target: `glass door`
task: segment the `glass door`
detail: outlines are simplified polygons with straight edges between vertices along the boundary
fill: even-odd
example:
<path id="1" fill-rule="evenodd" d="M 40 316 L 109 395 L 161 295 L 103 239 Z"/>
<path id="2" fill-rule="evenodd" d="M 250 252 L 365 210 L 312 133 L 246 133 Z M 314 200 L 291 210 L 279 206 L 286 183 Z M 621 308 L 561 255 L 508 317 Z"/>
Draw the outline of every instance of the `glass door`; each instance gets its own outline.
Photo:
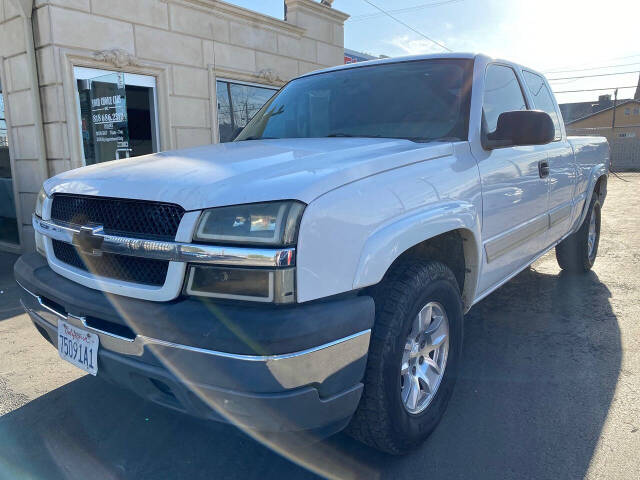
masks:
<path id="1" fill-rule="evenodd" d="M 79 67 L 75 67 L 74 72 L 76 77 L 79 105 L 79 115 L 85 165 L 157 152 L 158 150 L 155 77 Z"/>
<path id="2" fill-rule="evenodd" d="M 4 104 L 2 84 L 0 79 L 0 243 L 19 244 L 18 226 L 16 212 L 9 147 L 9 143 Z"/>

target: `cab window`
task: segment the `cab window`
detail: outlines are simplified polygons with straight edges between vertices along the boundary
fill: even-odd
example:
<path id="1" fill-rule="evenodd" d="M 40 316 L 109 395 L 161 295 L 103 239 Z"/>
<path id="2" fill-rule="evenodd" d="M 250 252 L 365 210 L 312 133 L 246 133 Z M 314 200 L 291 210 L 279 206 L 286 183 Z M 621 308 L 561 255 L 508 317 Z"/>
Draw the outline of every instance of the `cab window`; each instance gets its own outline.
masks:
<path id="1" fill-rule="evenodd" d="M 485 132 L 490 133 L 495 131 L 499 115 L 504 112 L 520 110 L 527 110 L 526 102 L 517 78 L 513 69 L 502 65 L 493 64 L 488 66 L 486 73 L 485 87 L 483 103 L 483 117 Z"/>
<path id="2" fill-rule="evenodd" d="M 562 135 L 559 118 L 553 98 L 544 80 L 541 76 L 528 71 L 523 71 L 524 80 L 533 98 L 534 108 L 544 111 L 550 116 L 554 124 L 555 130 L 555 134 L 554 141 L 560 140 Z"/>

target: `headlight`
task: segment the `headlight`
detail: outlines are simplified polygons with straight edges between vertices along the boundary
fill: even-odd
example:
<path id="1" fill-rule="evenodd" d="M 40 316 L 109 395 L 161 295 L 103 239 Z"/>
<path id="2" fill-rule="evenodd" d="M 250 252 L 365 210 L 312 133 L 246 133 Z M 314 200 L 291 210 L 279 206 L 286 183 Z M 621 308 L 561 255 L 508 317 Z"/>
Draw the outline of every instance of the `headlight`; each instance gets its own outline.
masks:
<path id="1" fill-rule="evenodd" d="M 215 208 L 205 210 L 201 217 L 194 236 L 194 240 L 214 243 L 233 243 L 246 245 L 255 244 L 275 246 L 286 246 L 295 244 L 300 220 L 305 207 L 303 203 L 295 201 L 276 201 Z"/>
<path id="2" fill-rule="evenodd" d="M 43 212 L 43 206 L 44 202 L 47 197 L 43 187 L 41 188 L 37 196 L 35 209 L 35 213 L 38 217 L 42 218 Z"/>
<path id="3" fill-rule="evenodd" d="M 296 201 L 274 201 L 208 209 L 203 212 L 194 235 L 194 241 L 223 244 L 241 244 L 245 246 L 255 245 L 261 247 L 291 247 L 296 245 L 300 221 L 306 204 Z M 296 298 L 295 283 L 295 268 L 290 266 L 285 268 L 233 267 L 198 265 L 189 265 L 185 287 L 185 294 L 190 295 L 212 297 L 226 299 L 283 304 L 295 302 Z"/>

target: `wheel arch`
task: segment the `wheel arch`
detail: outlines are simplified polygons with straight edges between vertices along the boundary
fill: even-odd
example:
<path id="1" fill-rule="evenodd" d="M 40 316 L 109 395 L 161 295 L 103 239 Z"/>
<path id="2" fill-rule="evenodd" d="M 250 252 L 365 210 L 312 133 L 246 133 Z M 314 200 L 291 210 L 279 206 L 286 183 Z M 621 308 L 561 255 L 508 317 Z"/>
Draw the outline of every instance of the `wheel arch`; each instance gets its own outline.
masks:
<path id="1" fill-rule="evenodd" d="M 582 210 L 572 231 L 574 231 L 580 227 L 587 215 L 593 194 L 593 193 L 597 192 L 601 205 L 603 204 L 607 193 L 608 171 L 606 164 L 597 164 L 591 169 L 588 186 L 585 192 L 585 202 L 582 208 Z"/>
<path id="2" fill-rule="evenodd" d="M 408 256 L 441 261 L 453 271 L 460 289 L 465 312 L 471 307 L 476 292 L 481 260 L 480 220 L 474 204 L 450 202 L 428 210 L 410 214 L 382 227 L 372 234 L 365 244 L 352 288 L 357 289 L 378 284 L 395 264 Z"/>
<path id="3" fill-rule="evenodd" d="M 595 184 L 594 191 L 598 194 L 601 206 L 603 205 L 607 194 L 607 190 L 608 176 L 605 174 L 601 174 L 597 179 Z"/>

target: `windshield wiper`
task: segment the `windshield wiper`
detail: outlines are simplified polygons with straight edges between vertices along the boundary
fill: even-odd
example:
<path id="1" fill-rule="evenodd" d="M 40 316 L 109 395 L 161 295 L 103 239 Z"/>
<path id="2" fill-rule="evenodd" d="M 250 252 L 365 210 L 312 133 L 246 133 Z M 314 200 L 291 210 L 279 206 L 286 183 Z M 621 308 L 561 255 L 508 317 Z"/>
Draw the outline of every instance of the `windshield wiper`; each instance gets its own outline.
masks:
<path id="1" fill-rule="evenodd" d="M 269 139 L 277 139 L 280 137 L 274 137 L 256 136 L 251 136 L 247 137 L 236 141 L 256 140 Z"/>
<path id="2" fill-rule="evenodd" d="M 380 135 L 357 135 L 340 132 L 335 132 L 327 135 L 325 136 L 328 137 L 337 137 L 366 138 L 386 138 Z"/>
<path id="3" fill-rule="evenodd" d="M 417 143 L 429 143 L 434 141 L 435 140 L 425 137 L 400 137 L 398 138 L 403 139 L 411 141 Z"/>
<path id="4" fill-rule="evenodd" d="M 402 139 L 412 141 L 418 143 L 443 142 L 451 142 L 460 141 L 460 139 L 456 137 L 444 137 L 435 139 L 426 137 L 391 137 L 380 135 L 357 135 L 341 132 L 334 132 L 325 136 L 328 137 L 342 137 L 379 138 L 398 139 Z"/>

